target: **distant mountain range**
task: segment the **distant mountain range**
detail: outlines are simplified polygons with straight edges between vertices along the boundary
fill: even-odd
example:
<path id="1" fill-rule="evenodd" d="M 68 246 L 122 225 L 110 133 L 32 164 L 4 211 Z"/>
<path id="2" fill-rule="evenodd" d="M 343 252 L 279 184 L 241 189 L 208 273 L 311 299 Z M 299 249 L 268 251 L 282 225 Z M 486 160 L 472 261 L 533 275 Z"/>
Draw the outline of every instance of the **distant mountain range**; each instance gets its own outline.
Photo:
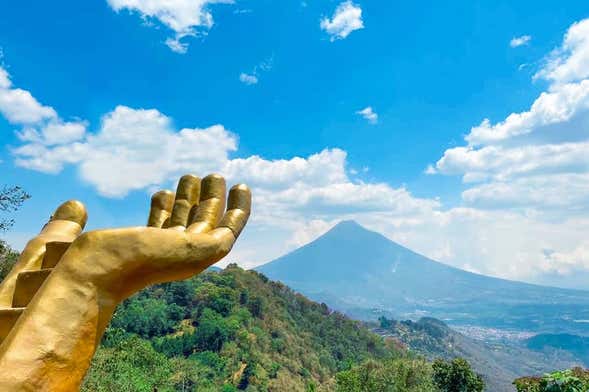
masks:
<path id="1" fill-rule="evenodd" d="M 589 320 L 589 291 L 572 290 L 541 286 L 489 277 L 464 271 L 429 259 L 351 221 L 344 221 L 316 240 L 257 269 L 272 279 L 279 280 L 316 301 L 323 302 L 354 317 L 366 320 L 374 319 L 382 315 L 399 319 L 417 319 L 423 316 L 429 316 L 441 319 L 452 325 L 467 325 L 537 332 L 589 335 L 589 324 L 583 320 Z"/>

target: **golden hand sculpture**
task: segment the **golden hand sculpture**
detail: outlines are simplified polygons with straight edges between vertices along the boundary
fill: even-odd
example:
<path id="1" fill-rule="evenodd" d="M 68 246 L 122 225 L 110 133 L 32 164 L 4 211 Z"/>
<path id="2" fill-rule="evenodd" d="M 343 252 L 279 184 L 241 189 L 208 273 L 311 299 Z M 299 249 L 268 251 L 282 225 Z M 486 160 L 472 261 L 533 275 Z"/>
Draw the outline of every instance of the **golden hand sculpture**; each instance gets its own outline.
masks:
<path id="1" fill-rule="evenodd" d="M 39 235 L 28 243 L 16 265 L 0 286 L 0 391 L 73 391 L 78 390 L 96 349 L 117 305 L 127 297 L 152 284 L 188 278 L 199 273 L 228 254 L 247 221 L 251 206 L 251 192 L 245 185 L 237 185 L 230 190 L 225 211 L 225 180 L 216 174 L 201 179 L 188 174 L 181 178 L 175 195 L 169 191 L 160 191 L 152 197 L 148 226 L 94 231 L 81 234 L 87 218 L 84 206 L 76 201 L 67 202 L 60 206 Z M 29 293 L 36 280 L 46 278 L 37 292 Z"/>

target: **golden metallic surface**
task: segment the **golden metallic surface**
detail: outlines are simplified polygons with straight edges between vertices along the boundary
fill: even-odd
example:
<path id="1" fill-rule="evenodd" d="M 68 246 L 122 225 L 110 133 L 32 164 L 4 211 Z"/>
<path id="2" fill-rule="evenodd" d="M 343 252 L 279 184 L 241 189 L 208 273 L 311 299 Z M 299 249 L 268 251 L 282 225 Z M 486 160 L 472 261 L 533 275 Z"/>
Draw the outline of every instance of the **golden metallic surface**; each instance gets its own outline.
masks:
<path id="1" fill-rule="evenodd" d="M 15 308 L 26 307 L 29 303 L 52 271 L 52 269 L 39 269 L 41 270 L 25 271 L 19 273 L 17 280 L 13 297 L 12 307 Z"/>
<path id="2" fill-rule="evenodd" d="M 54 241 L 46 243 L 46 250 L 42 262 L 41 269 L 54 268 L 65 252 L 71 244 L 71 242 L 66 242 Z"/>
<path id="3" fill-rule="evenodd" d="M 157 192 L 152 198 L 147 227 L 100 230 L 80 234 L 86 221 L 85 209 L 80 202 L 68 202 L 61 206 L 40 234 L 28 243 L 17 263 L 0 287 L 0 391 L 77 391 L 96 349 L 117 305 L 124 299 L 151 284 L 188 278 L 199 273 L 228 254 L 250 215 L 251 193 L 245 185 L 239 185 L 231 190 L 225 215 L 225 181 L 221 176 L 211 175 L 201 180 L 191 175 L 182 177 L 176 195 L 168 191 Z M 44 283 L 36 285 L 21 283 L 30 281 L 35 276 L 38 284 L 43 273 L 47 275 Z M 14 298 L 17 304 L 28 303 L 26 309 L 10 309 Z M 42 264 L 55 266 L 51 271 L 40 271 Z M 28 298 L 21 298 L 21 292 L 36 292 Z"/>
<path id="4" fill-rule="evenodd" d="M 76 223 L 82 227 L 84 227 L 87 221 L 88 217 L 86 209 L 84 205 L 79 201 L 75 200 L 71 200 L 62 204 L 55 212 L 49 221 L 61 220 L 66 221 L 71 221 Z"/>
<path id="5" fill-rule="evenodd" d="M 4 339 L 5 339 L 20 316 L 24 309 L 25 308 L 11 308 L 9 309 L 0 309 L 0 345 Z"/>
<path id="6" fill-rule="evenodd" d="M 248 218 L 251 210 L 251 193 L 248 187 L 244 185 L 237 185 L 231 188 L 229 193 L 227 211 L 217 226 L 222 227 L 227 227 L 233 232 L 236 237 L 241 233 Z"/>
<path id="7" fill-rule="evenodd" d="M 86 209 L 80 201 L 68 201 L 59 206 L 49 221 L 43 228 L 40 234 L 27 243 L 18 261 L 0 285 L 0 309 L 5 308 L 10 308 L 12 304 L 12 298 L 18 274 L 22 271 L 33 270 L 37 270 L 41 268 L 42 263 L 46 248 L 46 243 L 55 241 L 66 242 L 72 242 L 82 231 L 87 219 Z"/>
<path id="8" fill-rule="evenodd" d="M 167 219 L 169 219 L 174 203 L 174 193 L 168 190 L 164 190 L 156 193 L 152 196 L 151 202 L 151 206 L 147 226 L 152 227 L 157 227 L 159 228 L 163 226 Z"/>
<path id="9" fill-rule="evenodd" d="M 186 227 L 190 212 L 193 207 L 197 207 L 201 188 L 201 179 L 192 175 L 185 175 L 180 179 L 176 193 L 176 200 L 175 200 L 170 219 L 170 227 Z"/>

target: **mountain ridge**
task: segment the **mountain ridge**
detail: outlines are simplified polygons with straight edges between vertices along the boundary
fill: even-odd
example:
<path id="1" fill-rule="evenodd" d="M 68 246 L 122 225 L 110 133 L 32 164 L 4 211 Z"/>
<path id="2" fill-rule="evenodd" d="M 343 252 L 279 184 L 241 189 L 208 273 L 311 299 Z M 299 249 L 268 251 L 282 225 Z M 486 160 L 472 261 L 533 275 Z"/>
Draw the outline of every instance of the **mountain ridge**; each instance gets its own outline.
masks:
<path id="1" fill-rule="evenodd" d="M 436 317 L 455 324 L 471 324 L 495 327 L 532 330 L 540 332 L 557 330 L 565 323 L 569 332 L 589 334 L 589 327 L 573 321 L 577 318 L 586 319 L 589 314 L 589 291 L 544 286 L 492 277 L 466 271 L 434 261 L 390 240 L 377 232 L 371 231 L 352 221 L 343 221 L 314 241 L 256 269 L 272 279 L 281 281 L 313 299 L 325 302 L 334 308 L 363 319 L 373 319 L 380 314 L 396 317 L 415 319 L 425 315 Z"/>
<path id="2" fill-rule="evenodd" d="M 319 238 L 329 234 L 335 234 L 334 230 L 337 231 L 343 228 L 347 229 L 349 228 L 358 229 L 375 234 L 385 240 L 390 242 L 406 251 L 410 252 L 415 255 L 422 257 L 433 263 L 441 265 L 453 270 L 479 277 L 494 279 L 508 283 L 514 283 L 534 287 L 569 291 L 585 293 L 589 294 L 589 290 L 576 289 L 570 288 L 547 285 L 532 283 L 497 277 L 469 271 L 438 261 L 432 259 L 419 253 L 388 238 L 382 234 L 366 228 L 353 220 L 343 220 L 321 236 Z M 261 271 L 268 270 L 264 267 L 275 262 L 281 260 L 287 256 L 300 250 L 313 243 L 313 242 L 304 245 L 299 248 L 280 257 L 255 268 L 253 269 Z"/>

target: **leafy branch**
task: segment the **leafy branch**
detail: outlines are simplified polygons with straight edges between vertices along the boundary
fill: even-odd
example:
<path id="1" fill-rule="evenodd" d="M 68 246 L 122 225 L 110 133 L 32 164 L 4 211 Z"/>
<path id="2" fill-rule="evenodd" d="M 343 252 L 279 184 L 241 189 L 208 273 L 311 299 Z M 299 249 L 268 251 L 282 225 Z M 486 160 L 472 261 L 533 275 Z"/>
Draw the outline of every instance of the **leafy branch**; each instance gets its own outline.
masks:
<path id="1" fill-rule="evenodd" d="M 18 210 L 26 200 L 32 197 L 27 193 L 19 186 L 11 186 L 13 187 L 4 186 L 0 191 L 0 212 L 12 212 Z M 11 227 L 14 223 L 14 219 L 4 219 L 0 221 L 0 231 L 5 231 Z"/>

